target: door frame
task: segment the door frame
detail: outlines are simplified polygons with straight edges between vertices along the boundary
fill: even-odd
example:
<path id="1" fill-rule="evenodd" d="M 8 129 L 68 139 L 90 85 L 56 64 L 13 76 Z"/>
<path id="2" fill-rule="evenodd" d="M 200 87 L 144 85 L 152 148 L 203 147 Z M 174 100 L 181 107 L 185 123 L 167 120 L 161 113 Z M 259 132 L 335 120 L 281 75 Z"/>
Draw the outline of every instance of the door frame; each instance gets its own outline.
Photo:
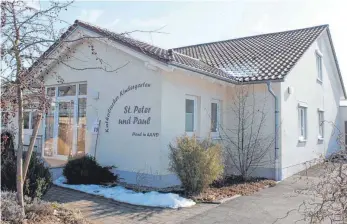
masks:
<path id="1" fill-rule="evenodd" d="M 86 98 L 87 100 L 87 95 L 79 95 L 79 84 L 88 84 L 85 82 L 80 82 L 76 83 L 65 83 L 60 85 L 46 86 L 45 91 L 47 94 L 47 89 L 53 87 L 55 88 L 55 94 L 52 98 L 52 102 L 55 106 L 54 114 L 53 131 L 53 156 L 44 156 L 46 133 L 46 114 L 44 114 L 43 119 L 43 135 L 42 148 L 43 150 L 42 157 L 62 160 L 66 160 L 69 156 L 58 155 L 58 141 L 57 143 L 58 138 L 59 106 L 59 102 L 68 102 L 72 100 L 74 105 L 73 108 L 73 134 L 72 153 L 73 155 L 77 153 L 77 145 L 78 137 L 77 133 L 78 119 L 78 98 Z M 73 96 L 58 96 L 58 87 L 62 86 L 66 86 L 68 85 L 76 85 L 76 94 Z M 86 147 L 84 150 L 86 151 Z M 87 113 L 86 118 L 87 120 Z M 86 142 L 86 137 L 85 140 Z"/>
<path id="2" fill-rule="evenodd" d="M 58 146 L 59 126 L 59 109 L 60 111 L 59 103 L 62 102 L 73 102 L 73 110 L 72 137 L 72 155 L 76 154 L 77 144 L 77 102 L 74 96 L 67 96 L 63 97 L 58 97 L 56 101 L 55 100 L 56 108 L 54 116 L 54 132 L 53 130 L 54 136 L 54 144 L 53 157 L 59 159 L 64 159 L 64 160 L 68 158 L 68 155 L 59 155 L 58 152 Z"/>

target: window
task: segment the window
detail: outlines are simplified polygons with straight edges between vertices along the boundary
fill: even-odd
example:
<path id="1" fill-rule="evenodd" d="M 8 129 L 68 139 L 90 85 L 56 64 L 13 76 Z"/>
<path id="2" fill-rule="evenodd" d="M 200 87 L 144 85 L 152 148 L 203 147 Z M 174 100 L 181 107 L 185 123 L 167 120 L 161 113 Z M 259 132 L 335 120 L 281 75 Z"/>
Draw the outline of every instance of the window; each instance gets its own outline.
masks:
<path id="1" fill-rule="evenodd" d="M 58 87 L 58 96 L 75 96 L 76 94 L 76 85 L 70 85 L 68 86 L 62 86 Z"/>
<path id="2" fill-rule="evenodd" d="M 299 115 L 299 131 L 300 135 L 299 137 L 299 141 L 303 141 L 307 139 L 307 108 L 302 106 L 299 106 L 299 111 L 298 109 Z"/>
<path id="3" fill-rule="evenodd" d="M 318 52 L 316 52 L 316 62 L 318 77 L 317 77 L 319 81 L 322 81 L 323 80 L 322 67 L 322 55 Z"/>
<path id="4" fill-rule="evenodd" d="M 220 101 L 218 100 L 213 100 L 211 104 L 211 130 L 212 134 L 218 134 L 218 126 L 220 123 Z"/>
<path id="5" fill-rule="evenodd" d="M 24 111 L 23 113 L 23 117 L 24 129 L 33 129 L 36 122 L 37 112 L 35 111 Z"/>
<path id="6" fill-rule="evenodd" d="M 197 101 L 196 97 L 192 96 L 187 96 L 185 102 L 185 115 L 186 113 L 185 122 L 185 130 L 187 133 L 191 133 L 195 131 L 196 127 L 196 121 L 197 117 L 196 113 L 197 107 L 196 105 Z"/>
<path id="7" fill-rule="evenodd" d="M 51 87 L 47 88 L 47 96 L 51 97 L 55 97 L 55 87 Z"/>
<path id="8" fill-rule="evenodd" d="M 10 123 L 10 118 L 11 120 L 10 115 L 10 114 L 11 113 L 2 111 L 1 114 L 1 128 L 7 128 L 9 123 Z"/>
<path id="9" fill-rule="evenodd" d="M 318 115 L 319 133 L 318 137 L 319 139 L 323 139 L 324 135 L 324 111 L 320 110 L 318 110 Z"/>
<path id="10" fill-rule="evenodd" d="M 78 95 L 87 95 L 87 84 L 79 84 L 79 91 Z"/>
<path id="11" fill-rule="evenodd" d="M 32 129 L 28 127 L 30 127 L 30 112 L 23 112 L 23 117 L 24 129 Z"/>

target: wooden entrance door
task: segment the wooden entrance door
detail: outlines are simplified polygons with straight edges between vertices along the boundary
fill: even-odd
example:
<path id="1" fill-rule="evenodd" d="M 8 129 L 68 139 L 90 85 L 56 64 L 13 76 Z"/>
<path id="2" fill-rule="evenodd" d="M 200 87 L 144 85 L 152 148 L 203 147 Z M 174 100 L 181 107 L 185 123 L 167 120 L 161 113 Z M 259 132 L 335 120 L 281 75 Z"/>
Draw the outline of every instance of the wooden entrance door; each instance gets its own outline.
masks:
<path id="1" fill-rule="evenodd" d="M 58 156 L 65 156 L 72 155 L 73 151 L 74 127 L 74 100 L 68 100 L 70 101 L 66 101 L 60 102 L 58 104 L 58 129 L 57 148 L 57 152 Z"/>

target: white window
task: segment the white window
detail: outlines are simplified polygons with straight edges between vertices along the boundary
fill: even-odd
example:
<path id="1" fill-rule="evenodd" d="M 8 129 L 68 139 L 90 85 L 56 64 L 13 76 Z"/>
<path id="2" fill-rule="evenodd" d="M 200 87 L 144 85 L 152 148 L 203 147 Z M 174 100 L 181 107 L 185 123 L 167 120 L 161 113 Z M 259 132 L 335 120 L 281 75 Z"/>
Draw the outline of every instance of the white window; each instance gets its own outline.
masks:
<path id="1" fill-rule="evenodd" d="M 8 128 L 8 124 L 10 123 L 10 118 L 11 120 L 10 114 L 11 113 L 7 112 L 2 111 L 1 114 L 1 128 Z"/>
<path id="2" fill-rule="evenodd" d="M 187 134 L 194 133 L 195 129 L 196 131 L 197 121 L 197 97 L 193 96 L 186 96 L 185 103 L 185 131 Z"/>
<path id="3" fill-rule="evenodd" d="M 212 137 L 218 137 L 219 133 L 219 126 L 221 123 L 220 108 L 220 104 L 221 104 L 219 100 L 213 100 L 211 103 L 211 129 Z"/>
<path id="4" fill-rule="evenodd" d="M 33 129 L 36 122 L 37 112 L 33 111 L 24 111 L 23 114 L 24 125 L 24 129 Z"/>
<path id="5" fill-rule="evenodd" d="M 324 80 L 323 79 L 322 66 L 322 57 L 321 53 L 317 52 L 316 53 L 316 59 L 317 73 L 318 77 L 316 78 L 320 81 Z"/>
<path id="6" fill-rule="evenodd" d="M 305 141 L 307 138 L 307 108 L 302 106 L 299 106 L 298 110 L 299 124 L 299 141 Z"/>
<path id="7" fill-rule="evenodd" d="M 324 111 L 320 110 L 318 110 L 318 115 L 319 133 L 318 137 L 319 139 L 323 139 L 324 135 Z"/>

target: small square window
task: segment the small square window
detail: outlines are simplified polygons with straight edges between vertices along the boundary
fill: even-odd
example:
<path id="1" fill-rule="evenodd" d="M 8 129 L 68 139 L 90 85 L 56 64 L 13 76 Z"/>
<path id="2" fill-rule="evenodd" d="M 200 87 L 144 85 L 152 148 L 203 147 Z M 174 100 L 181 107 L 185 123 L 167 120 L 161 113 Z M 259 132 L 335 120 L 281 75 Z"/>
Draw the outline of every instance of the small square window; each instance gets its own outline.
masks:
<path id="1" fill-rule="evenodd" d="M 307 138 L 307 108 L 305 107 L 299 106 L 298 112 L 299 122 L 299 140 L 306 140 Z"/>
<path id="2" fill-rule="evenodd" d="M 79 84 L 79 95 L 87 95 L 87 84 Z"/>
<path id="3" fill-rule="evenodd" d="M 47 87 L 47 96 L 52 97 L 56 96 L 55 95 L 55 89 L 57 88 L 53 87 L 49 87 L 48 89 Z"/>
<path id="4" fill-rule="evenodd" d="M 75 96 L 76 94 L 76 85 L 70 85 L 68 86 L 62 86 L 58 87 L 58 96 Z"/>

